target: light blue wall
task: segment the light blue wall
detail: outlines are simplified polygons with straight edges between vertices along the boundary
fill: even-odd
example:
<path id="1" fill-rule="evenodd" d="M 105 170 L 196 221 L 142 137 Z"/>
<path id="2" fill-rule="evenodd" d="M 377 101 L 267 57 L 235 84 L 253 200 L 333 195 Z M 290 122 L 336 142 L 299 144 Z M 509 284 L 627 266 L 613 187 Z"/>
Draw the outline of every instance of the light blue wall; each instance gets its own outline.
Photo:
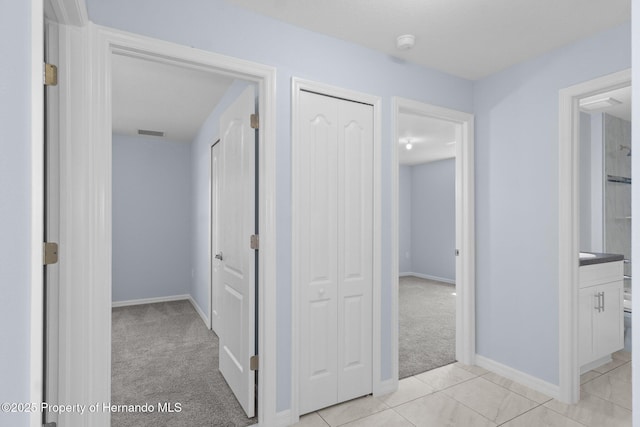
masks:
<path id="1" fill-rule="evenodd" d="M 30 375 L 29 371 L 30 349 L 29 341 L 30 327 L 30 269 L 31 165 L 30 78 L 32 66 L 30 58 L 31 46 L 30 1 L 0 0 L 0 50 L 4 58 L 0 61 L 0 123 L 2 155 L 0 155 L 0 257 L 0 336 L 2 340 L 0 347 L 0 402 L 29 402 Z M 0 427 L 27 426 L 28 414 L 7 414 L 0 412 Z"/>
<path id="2" fill-rule="evenodd" d="M 210 172 L 210 148 L 219 137 L 219 122 L 220 116 L 237 98 L 250 83 L 236 79 L 226 92 L 223 97 L 205 121 L 191 145 L 191 182 L 193 198 L 192 219 L 192 265 L 193 277 L 190 289 L 190 293 L 203 312 L 208 315 L 210 306 L 209 293 L 210 264 L 208 259 L 210 230 L 209 226 L 210 198 L 209 176 Z"/>
<path id="3" fill-rule="evenodd" d="M 411 166 L 411 250 L 412 256 L 411 260 L 412 272 L 432 277 L 436 280 L 455 281 L 455 158 Z"/>
<path id="4" fill-rule="evenodd" d="M 411 187 L 412 183 L 411 176 L 411 171 L 412 167 L 408 165 L 401 165 L 399 168 L 399 193 L 398 197 L 399 205 L 398 221 L 399 233 L 399 273 L 407 273 L 412 272 L 411 243 L 412 236 L 411 213 Z"/>
<path id="5" fill-rule="evenodd" d="M 276 226 L 278 231 L 277 248 L 277 385 L 277 411 L 285 410 L 290 407 L 291 325 L 291 183 L 290 132 L 291 76 L 302 77 L 383 97 L 382 114 L 382 139 L 383 143 L 382 164 L 382 231 L 383 263 L 380 267 L 382 276 L 382 342 L 384 350 L 381 361 L 382 379 L 391 379 L 391 309 L 392 275 L 390 263 L 391 253 L 391 96 L 400 96 L 467 112 L 472 111 L 472 82 L 398 60 L 384 54 L 333 38 L 302 29 L 244 10 L 220 0 L 185 0 L 179 1 L 131 0 L 88 0 L 89 16 L 94 23 L 107 26 L 270 65 L 277 68 Z"/>
<path id="6" fill-rule="evenodd" d="M 120 301 L 188 294 L 190 289 L 191 241 L 191 144 L 170 141 L 160 138 L 118 135 L 113 134 L 113 263 L 112 272 L 113 276 L 112 295 L 113 301 Z"/>
<path id="7" fill-rule="evenodd" d="M 558 121 L 558 91 L 562 88 L 630 67 L 630 26 L 625 24 L 518 65 L 474 83 L 474 109 L 476 121 L 476 268 L 477 352 L 483 356 L 554 384 L 558 384 Z"/>

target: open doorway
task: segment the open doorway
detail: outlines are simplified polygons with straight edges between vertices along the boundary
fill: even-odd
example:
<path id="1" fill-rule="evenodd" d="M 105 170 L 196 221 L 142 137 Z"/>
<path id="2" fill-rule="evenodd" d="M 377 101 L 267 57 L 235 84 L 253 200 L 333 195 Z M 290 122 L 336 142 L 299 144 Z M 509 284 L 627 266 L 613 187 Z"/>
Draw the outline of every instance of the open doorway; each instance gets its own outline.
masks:
<path id="1" fill-rule="evenodd" d="M 456 315 L 455 244 L 455 162 L 457 138 L 460 134 L 457 123 L 401 110 L 398 119 L 399 132 L 398 149 L 399 171 L 399 331 L 399 379 L 405 378 L 455 362 Z"/>
<path id="2" fill-rule="evenodd" d="M 625 351 L 624 305 L 628 305 L 627 324 L 630 328 L 630 301 L 624 302 L 631 297 L 630 262 L 630 228 L 632 224 L 630 198 L 631 178 L 631 159 L 630 120 L 625 120 L 623 110 L 630 109 L 630 104 L 623 107 L 631 84 L 631 71 L 625 70 L 560 90 L 559 138 L 559 171 L 560 229 L 559 238 L 560 328 L 560 399 L 570 404 L 580 400 L 581 390 L 591 389 L 590 393 L 598 394 L 597 381 L 605 381 L 607 390 L 612 390 L 607 373 L 616 368 L 620 369 L 613 380 L 616 395 L 629 400 L 615 403 L 630 406 L 631 386 L 630 353 Z M 621 253 L 602 254 L 612 251 Z"/>
<path id="3" fill-rule="evenodd" d="M 395 307 L 398 321 L 398 348 L 393 349 L 396 356 L 398 377 L 402 378 L 458 361 L 466 365 L 475 365 L 474 245 L 473 115 L 400 98 L 396 98 L 394 105 L 395 116 L 394 173 L 395 188 L 394 205 L 394 273 L 396 277 Z M 447 327 L 432 327 L 440 322 Z"/>
<path id="4" fill-rule="evenodd" d="M 245 359 L 241 354 L 257 355 L 255 316 L 249 316 L 250 322 L 234 318 L 248 312 L 255 313 L 254 307 L 236 307 L 232 298 L 226 301 L 232 312 L 212 306 L 211 294 L 225 296 L 220 282 L 244 303 L 255 302 L 256 271 L 255 250 L 245 247 L 243 235 L 256 233 L 255 161 L 256 137 L 250 123 L 257 101 L 254 83 L 209 71 L 114 53 L 112 57 L 112 143 L 113 193 L 112 338 L 111 403 L 115 405 L 152 405 L 154 410 L 112 411 L 112 425 L 133 426 L 154 418 L 156 424 L 183 424 L 186 420 L 195 425 L 234 423 L 237 427 L 255 424 L 255 372 L 245 366 L 248 376 L 240 374 L 228 361 L 230 357 L 242 364 Z M 213 263 L 207 233 L 214 221 L 225 222 L 228 226 L 222 230 L 225 257 L 215 261 L 222 274 L 210 280 L 209 274 Z M 224 208 L 209 212 L 209 187 L 215 181 Z M 210 170 L 211 143 L 217 140 L 218 168 Z M 228 326 L 250 324 L 251 328 L 236 331 L 219 325 L 226 314 Z M 223 271 L 233 269 L 232 278 L 223 276 Z M 237 213 L 247 211 L 246 221 Z"/>

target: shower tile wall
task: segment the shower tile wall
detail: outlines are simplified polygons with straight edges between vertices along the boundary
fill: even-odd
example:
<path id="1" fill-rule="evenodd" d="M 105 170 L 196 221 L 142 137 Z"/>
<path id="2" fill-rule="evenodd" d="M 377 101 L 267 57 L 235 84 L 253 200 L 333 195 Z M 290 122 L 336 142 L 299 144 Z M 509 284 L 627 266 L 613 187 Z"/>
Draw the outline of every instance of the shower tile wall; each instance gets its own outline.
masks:
<path id="1" fill-rule="evenodd" d="M 607 178 L 611 176 L 631 178 L 631 159 L 630 152 L 631 142 L 631 122 L 609 115 L 604 113 L 604 123 L 603 130 L 605 165 L 605 252 L 623 254 L 626 260 L 631 260 L 631 184 L 625 183 L 612 182 Z M 631 263 L 625 263 L 625 275 L 631 276 Z M 630 280 L 625 280 L 625 287 L 630 287 Z"/>

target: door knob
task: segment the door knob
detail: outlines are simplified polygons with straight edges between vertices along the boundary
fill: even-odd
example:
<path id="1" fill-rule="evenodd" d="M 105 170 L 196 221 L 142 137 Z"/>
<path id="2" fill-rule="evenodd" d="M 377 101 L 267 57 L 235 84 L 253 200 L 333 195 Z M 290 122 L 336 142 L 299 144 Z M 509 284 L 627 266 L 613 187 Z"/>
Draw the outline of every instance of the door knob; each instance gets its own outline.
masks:
<path id="1" fill-rule="evenodd" d="M 215 258 L 221 261 L 223 260 L 223 254 L 224 253 L 220 252 L 219 253 L 215 255 Z"/>

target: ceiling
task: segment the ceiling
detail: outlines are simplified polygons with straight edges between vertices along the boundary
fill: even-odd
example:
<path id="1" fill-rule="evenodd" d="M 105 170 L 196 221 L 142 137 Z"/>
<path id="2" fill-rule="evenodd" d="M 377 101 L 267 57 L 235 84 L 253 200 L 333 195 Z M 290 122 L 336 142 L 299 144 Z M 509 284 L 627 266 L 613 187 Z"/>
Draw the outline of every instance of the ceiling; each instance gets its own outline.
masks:
<path id="1" fill-rule="evenodd" d="M 440 119 L 425 116 L 401 109 L 398 116 L 398 126 L 399 142 L 398 159 L 400 164 L 405 165 L 412 165 L 425 163 L 455 157 L 456 143 L 456 131 L 459 124 Z M 411 141 L 412 147 L 410 150 L 406 150 L 406 142 Z"/>
<path id="2" fill-rule="evenodd" d="M 402 59 L 472 80 L 476 80 L 553 49 L 630 20 L 631 0 L 368 0 L 226 0 L 229 2 L 288 23 L 374 49 Z M 416 36 L 415 47 L 405 52 L 396 49 L 396 37 L 408 33 Z"/>
<path id="3" fill-rule="evenodd" d="M 623 88 L 618 89 L 581 99 L 580 104 L 601 100 L 610 97 L 620 102 L 620 104 L 595 110 L 586 111 L 584 108 L 583 111 L 590 113 L 599 112 L 603 112 L 630 122 L 632 121 L 632 93 L 631 85 Z"/>
<path id="4" fill-rule="evenodd" d="M 138 135 L 138 129 L 166 132 L 164 138 L 173 141 L 190 143 L 196 136 L 198 131 L 233 81 L 232 78 L 216 75 L 210 72 L 115 54 L 112 56 L 113 132 L 128 135 Z"/>

